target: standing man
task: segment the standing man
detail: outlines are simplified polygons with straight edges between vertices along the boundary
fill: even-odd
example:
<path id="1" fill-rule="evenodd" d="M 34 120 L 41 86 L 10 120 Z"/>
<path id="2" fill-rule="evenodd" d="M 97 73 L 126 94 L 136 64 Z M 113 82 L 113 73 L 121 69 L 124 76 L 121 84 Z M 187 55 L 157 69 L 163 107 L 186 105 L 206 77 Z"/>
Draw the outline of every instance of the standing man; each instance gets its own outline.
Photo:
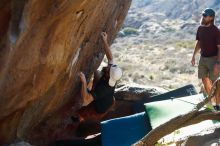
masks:
<path id="1" fill-rule="evenodd" d="M 194 52 L 192 58 L 191 62 L 194 67 L 195 63 L 195 56 L 198 51 L 200 51 L 201 56 L 200 57 L 198 68 L 198 75 L 199 79 L 203 79 L 202 80 L 206 93 L 210 95 L 212 85 L 215 80 L 219 77 L 220 63 L 220 33 L 219 29 L 215 26 L 214 22 L 215 16 L 215 11 L 210 8 L 206 8 L 202 13 L 201 23 L 197 30 L 196 39 L 197 40 Z M 220 97 L 213 97 L 211 101 L 215 110 L 220 110 Z"/>

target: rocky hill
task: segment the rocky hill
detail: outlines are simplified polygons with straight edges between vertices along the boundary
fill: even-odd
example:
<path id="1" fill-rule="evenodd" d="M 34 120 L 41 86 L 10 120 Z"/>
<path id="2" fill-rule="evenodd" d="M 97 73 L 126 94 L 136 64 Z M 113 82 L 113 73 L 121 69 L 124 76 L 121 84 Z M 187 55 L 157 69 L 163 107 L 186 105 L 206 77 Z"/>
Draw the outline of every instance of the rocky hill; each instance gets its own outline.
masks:
<path id="1" fill-rule="evenodd" d="M 168 38 L 164 36 L 169 36 L 169 39 L 187 39 L 192 37 L 200 20 L 202 11 L 207 7 L 210 7 L 216 10 L 217 14 L 216 15 L 216 22 L 219 26 L 220 18 L 220 12 L 219 8 L 220 4 L 220 1 L 216 0 L 204 1 L 206 0 L 147 0 L 134 0 L 131 8 L 125 22 L 124 27 L 129 27 L 137 29 L 139 33 L 145 37 L 149 37 L 149 35 L 156 37 L 160 37 L 159 41 L 160 40 L 167 40 Z"/>
<path id="2" fill-rule="evenodd" d="M 192 67 L 190 62 L 194 47 L 196 31 L 200 21 L 202 12 L 206 7 L 210 7 L 216 10 L 216 25 L 219 26 L 220 22 L 220 0 L 211 0 L 207 1 L 203 0 L 133 0 L 132 4 L 127 16 L 124 24 L 113 46 L 114 53 L 117 61 L 125 70 L 123 78 L 124 82 L 134 82 L 140 84 L 160 86 L 168 89 L 177 88 L 190 83 L 195 85 L 198 90 L 200 90 L 200 83 L 197 78 L 197 67 Z"/>

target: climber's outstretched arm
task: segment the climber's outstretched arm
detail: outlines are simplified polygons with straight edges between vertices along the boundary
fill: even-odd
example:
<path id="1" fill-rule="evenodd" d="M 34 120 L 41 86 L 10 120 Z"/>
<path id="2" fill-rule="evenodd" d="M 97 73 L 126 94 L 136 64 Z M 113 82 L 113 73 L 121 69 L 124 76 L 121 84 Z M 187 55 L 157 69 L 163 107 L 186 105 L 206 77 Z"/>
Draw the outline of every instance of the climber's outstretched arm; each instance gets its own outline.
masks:
<path id="1" fill-rule="evenodd" d="M 104 42 L 104 49 L 106 56 L 108 60 L 108 64 L 113 64 L 113 56 L 109 46 L 108 42 L 107 38 L 108 40 L 108 36 L 106 32 L 102 32 L 101 35 Z"/>

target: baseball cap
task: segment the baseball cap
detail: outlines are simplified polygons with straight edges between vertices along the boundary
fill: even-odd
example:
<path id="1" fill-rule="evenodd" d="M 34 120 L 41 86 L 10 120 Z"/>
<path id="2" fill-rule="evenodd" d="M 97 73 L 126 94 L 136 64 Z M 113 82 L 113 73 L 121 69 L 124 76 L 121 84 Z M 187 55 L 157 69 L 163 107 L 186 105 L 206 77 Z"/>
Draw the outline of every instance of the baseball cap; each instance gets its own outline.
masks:
<path id="1" fill-rule="evenodd" d="M 122 77 L 122 70 L 116 65 L 111 65 L 110 69 L 110 73 L 109 84 L 111 87 L 115 86 L 116 82 Z"/>
<path id="2" fill-rule="evenodd" d="M 215 11 L 214 10 L 210 8 L 206 8 L 202 13 L 203 16 L 215 16 Z"/>

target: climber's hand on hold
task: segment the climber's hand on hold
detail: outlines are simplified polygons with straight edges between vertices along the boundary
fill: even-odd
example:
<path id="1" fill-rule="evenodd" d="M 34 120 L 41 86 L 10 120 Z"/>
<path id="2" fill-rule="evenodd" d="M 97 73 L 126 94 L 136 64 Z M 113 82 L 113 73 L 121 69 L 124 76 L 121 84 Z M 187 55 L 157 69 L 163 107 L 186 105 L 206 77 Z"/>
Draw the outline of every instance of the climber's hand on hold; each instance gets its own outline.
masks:
<path id="1" fill-rule="evenodd" d="M 101 35 L 104 42 L 107 43 L 108 36 L 106 32 L 102 32 Z"/>
<path id="2" fill-rule="evenodd" d="M 85 76 L 83 72 L 80 72 L 79 75 L 81 82 L 84 82 L 82 83 L 86 82 L 86 80 Z"/>

